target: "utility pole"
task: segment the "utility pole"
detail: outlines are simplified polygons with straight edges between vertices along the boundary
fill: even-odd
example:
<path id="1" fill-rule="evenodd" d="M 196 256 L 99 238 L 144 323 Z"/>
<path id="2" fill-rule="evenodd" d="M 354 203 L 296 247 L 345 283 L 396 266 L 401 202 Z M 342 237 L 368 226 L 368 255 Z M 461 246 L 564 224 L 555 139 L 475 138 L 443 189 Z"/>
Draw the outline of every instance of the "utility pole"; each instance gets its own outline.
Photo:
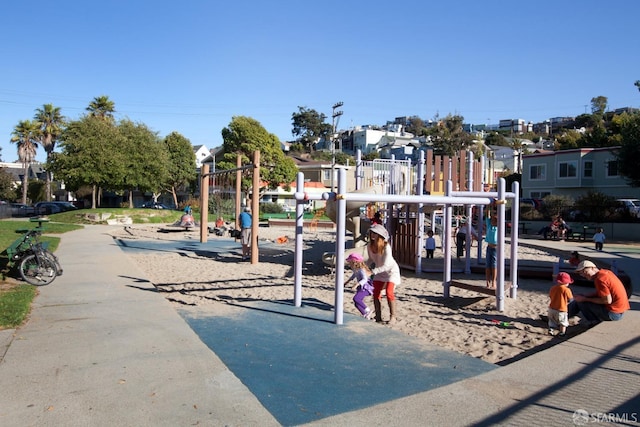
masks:
<path id="1" fill-rule="evenodd" d="M 343 113 L 343 111 L 337 111 L 337 109 L 343 106 L 343 102 L 336 102 L 332 107 L 332 132 L 330 136 L 331 152 L 332 156 L 331 167 L 331 191 L 334 192 L 335 167 L 335 144 L 334 139 L 336 132 L 337 125 L 339 118 Z"/>

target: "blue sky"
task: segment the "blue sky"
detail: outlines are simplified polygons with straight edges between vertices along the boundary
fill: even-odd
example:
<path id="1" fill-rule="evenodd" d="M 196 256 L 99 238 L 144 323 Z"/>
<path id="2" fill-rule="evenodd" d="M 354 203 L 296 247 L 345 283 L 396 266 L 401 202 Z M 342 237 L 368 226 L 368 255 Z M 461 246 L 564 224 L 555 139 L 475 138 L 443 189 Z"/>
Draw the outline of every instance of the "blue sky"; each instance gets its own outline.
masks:
<path id="1" fill-rule="evenodd" d="M 398 116 L 417 115 L 424 119 L 458 113 L 469 123 L 496 123 L 501 119 L 519 118 L 536 122 L 559 116 L 575 116 L 588 111 L 592 97 L 607 96 L 612 109 L 628 106 L 640 107 L 640 93 L 633 83 L 640 78 L 640 57 L 638 53 L 640 4 L 637 0 L 594 1 L 465 1 L 431 2 L 426 0 L 395 2 L 371 0 L 280 1 L 216 0 L 153 1 L 117 0 L 98 2 L 81 0 L 3 2 L 0 17 L 0 154 L 3 161 L 17 160 L 16 145 L 9 143 L 12 130 L 19 121 L 33 118 L 34 110 L 49 102 L 61 108 L 65 117 L 79 119 L 93 98 L 106 94 L 115 104 L 117 117 L 144 123 L 162 137 L 176 130 L 192 142 L 212 148 L 222 144 L 221 131 L 236 116 L 251 116 L 282 140 L 292 140 L 291 116 L 302 105 L 330 116 L 333 103 L 344 102 L 338 128 L 343 129 L 365 124 L 382 125 Z M 37 159 L 45 160 L 41 148 Z"/>

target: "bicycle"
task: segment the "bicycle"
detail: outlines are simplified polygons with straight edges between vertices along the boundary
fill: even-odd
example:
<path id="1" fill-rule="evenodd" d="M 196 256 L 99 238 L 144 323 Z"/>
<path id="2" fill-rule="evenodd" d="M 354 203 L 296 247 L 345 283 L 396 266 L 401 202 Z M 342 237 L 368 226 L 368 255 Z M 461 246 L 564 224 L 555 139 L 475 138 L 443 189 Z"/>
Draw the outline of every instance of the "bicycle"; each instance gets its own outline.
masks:
<path id="1" fill-rule="evenodd" d="M 57 276 L 62 275 L 63 271 L 61 266 L 56 256 L 46 248 L 46 244 L 40 241 L 40 237 L 43 231 L 42 227 L 38 227 L 28 230 L 24 229 L 16 230 L 16 232 L 24 233 L 22 237 L 18 239 L 6 250 L 8 258 L 7 266 L 11 268 L 17 267 L 18 272 L 23 280 L 28 283 L 35 286 L 42 286 L 50 284 Z"/>

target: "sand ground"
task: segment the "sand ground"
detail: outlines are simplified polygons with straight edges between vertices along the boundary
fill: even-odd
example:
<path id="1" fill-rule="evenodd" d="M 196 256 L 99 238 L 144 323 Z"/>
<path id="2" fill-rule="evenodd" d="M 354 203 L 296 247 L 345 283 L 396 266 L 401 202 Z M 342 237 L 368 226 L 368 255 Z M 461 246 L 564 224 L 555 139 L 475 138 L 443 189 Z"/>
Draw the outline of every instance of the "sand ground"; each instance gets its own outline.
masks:
<path id="1" fill-rule="evenodd" d="M 547 312 L 548 296 L 551 281 L 535 279 L 519 279 L 517 299 L 506 298 L 504 313 L 495 309 L 495 297 L 459 288 L 451 288 L 451 298 L 443 298 L 442 273 L 417 274 L 402 269 L 402 282 L 396 289 L 398 320 L 392 324 L 369 323 L 372 328 L 389 327 L 433 344 L 494 363 L 505 364 L 551 345 L 562 338 L 549 336 L 547 326 L 538 316 Z M 224 254 L 194 251 L 159 252 L 155 251 L 135 253 L 130 255 L 153 283 L 177 307 L 187 304 L 223 312 L 226 303 L 241 300 L 293 300 L 294 230 L 290 227 L 260 228 L 260 242 L 273 242 L 269 249 L 261 250 L 259 263 L 254 265 L 247 261 L 242 261 L 239 241 L 237 251 Z M 311 232 L 304 230 L 303 300 L 318 300 L 333 306 L 335 293 L 335 281 L 331 268 L 322 262 L 322 253 L 334 251 L 334 230 L 321 230 Z M 199 241 L 199 231 L 160 232 L 164 226 L 136 226 L 112 230 L 112 236 L 123 239 Z M 519 247 L 518 258 L 549 262 L 550 275 L 557 256 L 535 249 Z M 359 315 L 352 302 L 353 292 L 347 287 L 344 297 L 344 312 Z M 569 337 L 581 331 L 579 325 L 569 328 Z M 467 277 L 484 284 L 484 278 L 478 274 Z M 442 261 L 443 253 L 437 248 L 434 262 Z M 388 319 L 388 309 L 383 299 L 383 319 Z M 284 236 L 290 237 L 286 243 L 275 243 Z M 230 239 L 209 234 L 208 239 Z M 370 296 L 365 302 L 373 307 Z"/>

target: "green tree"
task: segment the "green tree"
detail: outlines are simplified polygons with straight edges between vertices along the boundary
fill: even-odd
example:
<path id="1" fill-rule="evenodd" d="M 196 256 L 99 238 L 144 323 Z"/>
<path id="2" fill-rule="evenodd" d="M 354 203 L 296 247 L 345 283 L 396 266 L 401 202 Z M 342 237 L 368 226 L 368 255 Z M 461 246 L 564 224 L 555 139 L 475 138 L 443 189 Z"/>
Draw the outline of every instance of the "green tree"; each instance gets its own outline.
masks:
<path id="1" fill-rule="evenodd" d="M 428 134 L 433 144 L 434 151 L 438 154 L 453 156 L 461 150 L 468 148 L 472 142 L 472 136 L 468 133 L 464 131 L 463 124 L 464 117 L 457 115 L 455 116 L 449 115 L 433 127 L 428 129 Z"/>
<path id="2" fill-rule="evenodd" d="M 86 109 L 89 113 L 90 116 L 98 117 L 106 120 L 113 121 L 114 119 L 113 113 L 115 112 L 115 106 L 114 102 L 110 100 L 108 96 L 102 95 L 94 98 Z"/>
<path id="3" fill-rule="evenodd" d="M 92 210 L 98 206 L 98 190 L 102 188 L 115 189 L 124 181 L 124 168 L 126 155 L 121 148 L 127 146 L 126 141 L 120 134 L 117 127 L 112 123 L 97 116 L 87 115 L 78 120 L 69 123 L 60 137 L 60 153 L 53 153 L 50 168 L 62 180 L 70 191 L 75 191 L 84 186 L 90 186 L 92 195 Z"/>
<path id="4" fill-rule="evenodd" d="M 314 110 L 299 106 L 299 111 L 292 114 L 292 123 L 293 127 L 292 134 L 297 137 L 296 141 L 304 146 L 307 151 L 312 152 L 316 142 L 322 138 L 326 138 L 332 131 L 332 125 L 325 122 L 327 116 Z"/>
<path id="5" fill-rule="evenodd" d="M 169 159 L 167 164 L 168 172 L 168 181 L 169 189 L 173 196 L 175 206 L 178 206 L 176 190 L 181 187 L 187 186 L 191 184 L 197 179 L 196 162 L 196 158 L 190 141 L 178 132 L 173 132 L 164 138 L 164 143 Z"/>
<path id="6" fill-rule="evenodd" d="M 40 141 L 40 128 L 38 123 L 30 120 L 23 120 L 17 124 L 12 133 L 11 142 L 17 144 L 17 150 L 18 158 L 22 163 L 24 172 L 23 175 L 23 180 L 22 203 L 27 203 L 27 196 L 29 168 L 35 158 L 39 139 Z"/>
<path id="7" fill-rule="evenodd" d="M 608 98 L 604 96 L 598 96 L 591 99 L 591 108 L 592 114 L 603 116 L 606 111 L 608 100 Z"/>
<path id="8" fill-rule="evenodd" d="M 297 168 L 293 160 L 285 156 L 280 146 L 280 142 L 276 135 L 270 133 L 255 119 L 243 116 L 234 116 L 228 127 L 222 128 L 223 146 L 224 152 L 223 159 L 215 165 L 218 170 L 232 169 L 236 167 L 236 155 L 242 155 L 241 165 L 246 165 L 253 162 L 253 153 L 257 150 L 261 152 L 260 167 L 261 181 L 267 181 L 269 188 L 275 188 L 282 183 L 288 184 L 295 180 Z M 250 180 L 243 180 L 242 188 L 245 192 L 251 185 Z"/>
<path id="9" fill-rule="evenodd" d="M 507 140 L 504 136 L 497 132 L 490 132 L 485 138 L 485 145 L 500 146 L 507 146 L 509 145 Z"/>
<path id="10" fill-rule="evenodd" d="M 42 108 L 36 109 L 36 113 L 33 119 L 39 124 L 41 135 L 40 142 L 47 155 L 47 162 L 48 162 L 55 147 L 55 145 L 61 133 L 64 126 L 65 120 L 60 111 L 60 107 L 55 107 L 51 104 L 44 104 Z M 45 172 L 46 176 L 45 183 L 45 200 L 51 201 L 51 175 L 45 166 Z"/>
<path id="11" fill-rule="evenodd" d="M 620 122 L 620 148 L 617 153 L 618 165 L 620 173 L 625 177 L 632 186 L 636 187 L 640 186 L 640 169 L 638 166 L 640 163 L 640 113 L 629 114 L 624 112 L 618 119 Z"/>
<path id="12" fill-rule="evenodd" d="M 581 133 L 574 130 L 569 130 L 564 132 L 556 138 L 556 142 L 558 147 L 562 150 L 578 148 L 582 146 L 583 140 L 583 136 Z"/>
<path id="13" fill-rule="evenodd" d="M 157 134 L 152 131 L 145 125 L 127 120 L 123 120 L 118 124 L 118 129 L 123 145 L 116 147 L 124 163 L 121 167 L 123 171 L 121 176 L 122 180 L 116 187 L 121 190 L 128 190 L 129 198 L 129 207 L 133 209 L 133 190 L 137 189 L 142 192 L 153 192 L 155 201 L 166 186 L 169 178 L 168 171 L 169 156 L 164 143 L 158 138 Z"/>
<path id="14" fill-rule="evenodd" d="M 640 92 L 640 80 L 637 80 L 634 84 L 638 89 Z"/>
<path id="15" fill-rule="evenodd" d="M 0 167 L 0 200 L 16 201 L 17 197 L 16 192 L 14 186 L 13 175 L 8 172 L 5 167 Z"/>
<path id="16" fill-rule="evenodd" d="M 423 120 L 417 116 L 411 116 L 408 120 L 408 122 L 405 130 L 410 133 L 416 136 L 422 136 L 426 134 L 427 129 L 425 125 Z"/>

